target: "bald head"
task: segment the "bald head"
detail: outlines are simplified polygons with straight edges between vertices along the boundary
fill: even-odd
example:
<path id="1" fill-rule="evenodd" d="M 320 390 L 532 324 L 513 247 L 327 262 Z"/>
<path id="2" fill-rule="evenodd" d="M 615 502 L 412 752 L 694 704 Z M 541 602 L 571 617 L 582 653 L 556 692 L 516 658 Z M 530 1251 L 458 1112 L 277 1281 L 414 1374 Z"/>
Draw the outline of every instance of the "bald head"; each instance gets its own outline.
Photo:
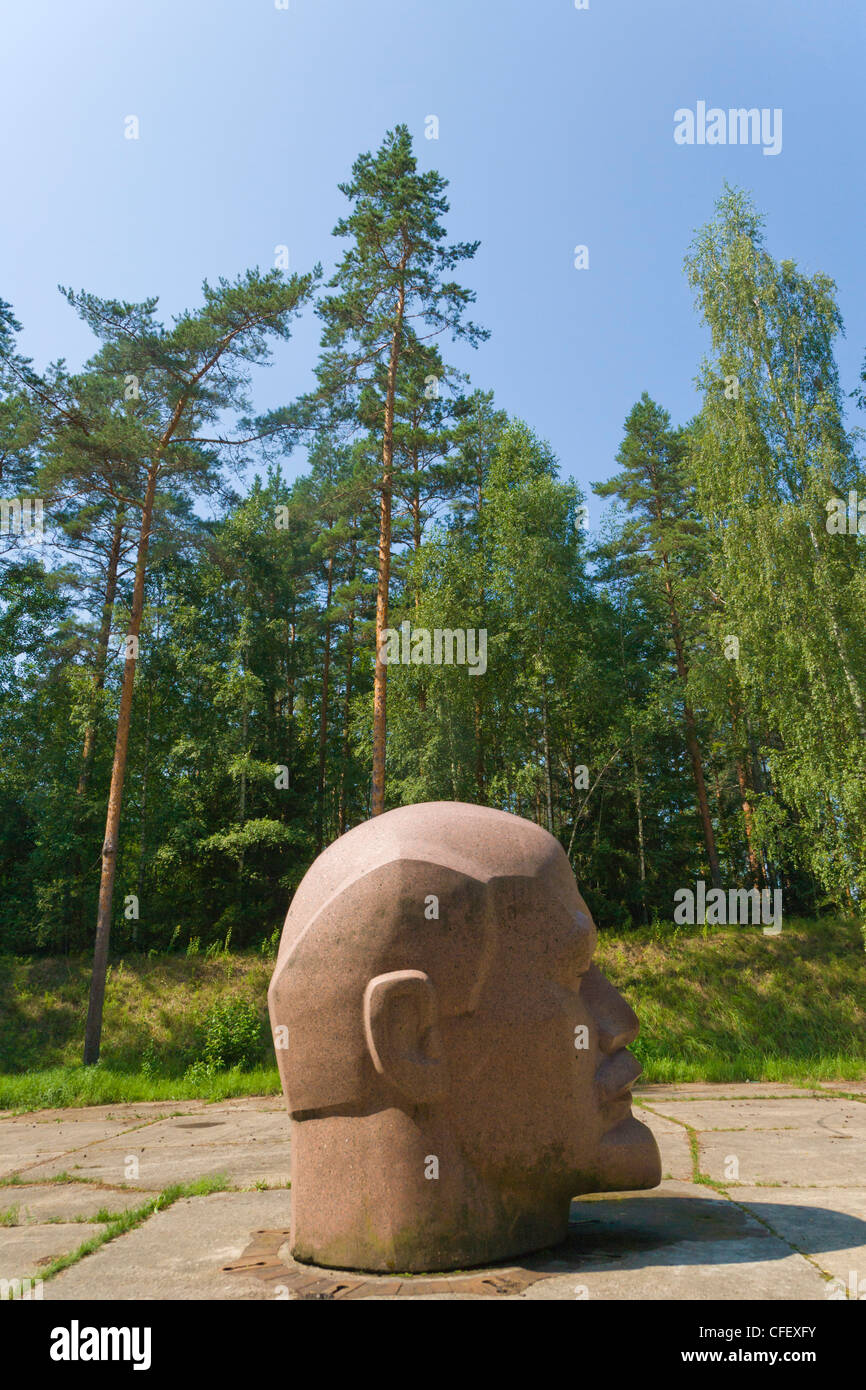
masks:
<path id="1" fill-rule="evenodd" d="M 364 1026 L 365 994 L 372 980 L 412 971 L 429 979 L 439 1018 L 470 1018 L 478 1007 L 503 935 L 519 930 L 526 920 L 527 902 L 551 893 L 565 902 L 575 895 L 574 879 L 561 845 L 546 830 L 496 809 L 457 803 L 427 803 L 400 808 L 359 826 L 332 844 L 315 862 L 297 890 L 286 920 L 269 995 L 272 1023 L 288 1028 L 288 1047 L 277 1051 L 283 1085 L 292 1114 L 376 1104 L 381 1091 Z"/>

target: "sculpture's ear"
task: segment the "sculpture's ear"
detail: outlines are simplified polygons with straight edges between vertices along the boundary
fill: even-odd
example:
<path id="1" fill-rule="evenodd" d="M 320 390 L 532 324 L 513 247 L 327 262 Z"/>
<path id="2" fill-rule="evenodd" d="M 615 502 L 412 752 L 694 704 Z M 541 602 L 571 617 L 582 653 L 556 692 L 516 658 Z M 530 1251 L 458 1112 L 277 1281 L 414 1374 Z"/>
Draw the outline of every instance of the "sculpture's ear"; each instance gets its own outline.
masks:
<path id="1" fill-rule="evenodd" d="M 447 1075 L 438 1023 L 438 1007 L 435 989 L 429 977 L 420 970 L 401 970 L 377 976 L 368 983 L 364 996 L 364 1024 L 367 1046 L 376 1071 L 405 1096 L 417 1104 L 426 1104 L 443 1098 L 447 1091 Z"/>

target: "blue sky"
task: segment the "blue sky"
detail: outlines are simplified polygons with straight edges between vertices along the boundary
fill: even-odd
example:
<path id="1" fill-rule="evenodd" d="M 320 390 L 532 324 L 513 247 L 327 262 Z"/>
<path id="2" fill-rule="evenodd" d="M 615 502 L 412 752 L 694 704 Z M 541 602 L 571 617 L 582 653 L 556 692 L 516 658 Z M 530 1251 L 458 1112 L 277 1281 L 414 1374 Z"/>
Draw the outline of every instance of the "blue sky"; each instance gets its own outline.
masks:
<path id="1" fill-rule="evenodd" d="M 25 326 L 21 347 L 41 366 L 59 355 L 78 366 L 95 344 L 56 289 L 58 283 L 130 300 L 158 293 L 164 317 L 197 304 L 201 280 L 273 264 L 275 245 L 289 245 L 292 270 L 333 264 L 341 245 L 330 234 L 346 203 L 337 188 L 358 153 L 378 146 L 386 130 L 403 121 L 411 128 L 422 167 L 437 167 L 450 183 L 449 236 L 483 243 L 461 278 L 478 292 L 473 317 L 493 332 L 479 350 L 443 345 L 444 355 L 550 440 L 567 475 L 585 487 L 612 472 L 625 414 L 644 388 L 683 422 L 699 404 L 692 382 L 708 337 L 693 308 L 681 261 L 694 229 L 708 219 L 724 179 L 749 189 L 767 218 L 768 249 L 835 278 L 848 334 L 838 351 L 845 388 L 854 388 L 866 345 L 863 243 L 862 67 L 866 11 L 859 0 L 729 0 L 723 7 L 689 0 L 589 0 L 589 10 L 575 10 L 574 0 L 290 0 L 283 11 L 271 0 L 21 0 L 4 14 L 0 77 L 0 154 L 4 200 L 0 226 L 0 290 Z M 783 150 L 767 157 L 758 146 L 676 145 L 673 112 L 703 100 L 709 106 L 783 109 Z M 280 404 L 310 386 L 320 327 L 312 312 L 256 388 L 257 409 Z M 574 269 L 575 245 L 589 246 L 589 270 Z M 123 138 L 128 115 L 140 118 L 139 140 Z M 427 116 L 439 117 L 439 140 L 425 139 Z"/>

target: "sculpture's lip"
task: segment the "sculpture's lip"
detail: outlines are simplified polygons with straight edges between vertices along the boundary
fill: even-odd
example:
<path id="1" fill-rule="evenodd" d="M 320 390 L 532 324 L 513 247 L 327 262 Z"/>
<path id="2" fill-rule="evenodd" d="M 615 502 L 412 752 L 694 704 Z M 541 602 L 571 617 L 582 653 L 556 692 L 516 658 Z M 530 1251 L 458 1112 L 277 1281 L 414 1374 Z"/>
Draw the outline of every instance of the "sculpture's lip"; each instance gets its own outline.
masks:
<path id="1" fill-rule="evenodd" d="M 603 1062 L 596 1072 L 596 1081 L 603 1105 L 612 1105 L 625 1100 L 631 1101 L 631 1088 L 642 1072 L 643 1068 L 635 1055 L 623 1048 Z"/>

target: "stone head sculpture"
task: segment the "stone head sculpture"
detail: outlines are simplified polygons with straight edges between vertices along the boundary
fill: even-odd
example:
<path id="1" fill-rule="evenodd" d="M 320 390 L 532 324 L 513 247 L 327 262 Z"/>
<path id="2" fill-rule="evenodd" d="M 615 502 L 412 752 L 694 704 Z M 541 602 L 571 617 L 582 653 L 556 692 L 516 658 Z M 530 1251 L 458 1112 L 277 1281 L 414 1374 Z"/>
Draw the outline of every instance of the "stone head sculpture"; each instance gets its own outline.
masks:
<path id="1" fill-rule="evenodd" d="M 660 1157 L 652 1134 L 632 1116 L 630 1088 L 641 1068 L 626 1048 L 639 1032 L 636 1015 L 592 962 L 597 933 L 560 843 L 534 823 L 497 810 L 456 802 L 405 806 L 362 824 L 336 841 L 315 861 L 293 897 L 268 995 L 281 1078 L 292 1122 L 292 1252 L 297 1259 L 331 1267 L 377 1271 L 433 1271 L 482 1264 L 555 1244 L 566 1235 L 570 1199 L 581 1193 L 653 1187 L 660 1181 Z"/>

